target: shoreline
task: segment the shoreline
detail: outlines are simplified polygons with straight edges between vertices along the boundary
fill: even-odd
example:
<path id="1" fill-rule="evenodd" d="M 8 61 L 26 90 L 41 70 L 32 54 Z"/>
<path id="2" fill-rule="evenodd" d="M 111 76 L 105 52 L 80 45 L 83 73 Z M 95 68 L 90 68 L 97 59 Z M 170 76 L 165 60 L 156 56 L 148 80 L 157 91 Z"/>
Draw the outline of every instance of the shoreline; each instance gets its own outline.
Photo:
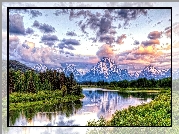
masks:
<path id="1" fill-rule="evenodd" d="M 94 90 L 105 91 L 112 91 L 124 93 L 126 92 L 127 93 L 131 92 L 134 93 L 139 92 L 154 93 L 159 93 L 163 90 L 162 89 L 158 89 L 158 90 L 154 88 L 154 90 L 150 90 L 149 88 L 149 90 L 147 89 L 139 90 L 141 89 L 137 90 L 124 90 L 122 91 L 114 89 L 107 88 L 93 87 L 82 87 L 83 90 L 96 91 Z M 127 88 L 125 89 L 130 89 L 128 88 Z"/>

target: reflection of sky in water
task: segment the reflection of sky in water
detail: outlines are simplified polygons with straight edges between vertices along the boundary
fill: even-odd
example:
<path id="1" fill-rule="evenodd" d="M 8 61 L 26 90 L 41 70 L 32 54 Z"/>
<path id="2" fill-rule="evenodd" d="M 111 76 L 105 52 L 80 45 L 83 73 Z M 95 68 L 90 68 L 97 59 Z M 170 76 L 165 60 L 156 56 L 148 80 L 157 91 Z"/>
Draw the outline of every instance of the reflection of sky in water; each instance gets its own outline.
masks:
<path id="1" fill-rule="evenodd" d="M 21 115 L 19 119 L 16 120 L 15 126 L 65 126 L 77 126 L 82 125 L 80 126 L 85 126 L 89 120 L 96 120 L 100 118 L 100 116 L 101 116 L 105 117 L 108 121 L 111 117 L 113 113 L 114 114 L 116 110 L 121 110 L 130 106 L 128 105 L 134 106 L 139 105 L 142 103 L 147 103 L 151 101 L 152 100 L 151 98 L 147 98 L 140 95 L 136 96 L 138 97 L 133 97 L 132 95 L 124 94 L 122 95 L 115 91 L 97 90 L 91 89 L 93 90 L 88 89 L 84 89 L 86 90 L 83 90 L 83 95 L 84 93 L 85 97 L 82 101 L 83 101 L 83 105 L 81 109 L 76 112 L 76 113 L 69 117 L 64 116 L 66 115 L 61 115 L 58 113 L 52 112 L 51 115 L 51 120 L 49 120 L 48 115 L 39 112 L 31 121 L 27 122 L 27 120 Z"/>

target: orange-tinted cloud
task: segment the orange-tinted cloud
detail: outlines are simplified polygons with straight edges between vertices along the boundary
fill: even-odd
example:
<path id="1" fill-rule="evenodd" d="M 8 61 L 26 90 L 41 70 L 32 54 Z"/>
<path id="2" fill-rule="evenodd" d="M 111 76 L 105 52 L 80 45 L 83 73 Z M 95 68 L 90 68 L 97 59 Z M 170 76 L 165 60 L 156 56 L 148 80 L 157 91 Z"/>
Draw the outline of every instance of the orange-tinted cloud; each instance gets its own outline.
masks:
<path id="1" fill-rule="evenodd" d="M 161 36 L 162 32 L 154 31 L 152 33 L 151 31 L 148 35 L 148 38 L 151 39 L 156 39 L 161 38 Z"/>
<path id="2" fill-rule="evenodd" d="M 35 47 L 35 43 L 31 42 L 26 42 L 26 43 L 30 48 L 34 48 Z"/>
<path id="3" fill-rule="evenodd" d="M 10 36 L 9 38 L 9 42 L 14 41 L 16 41 L 20 39 L 16 36 Z"/>
<path id="4" fill-rule="evenodd" d="M 148 55 L 160 55 L 163 53 L 161 51 L 157 51 L 157 48 L 154 46 L 144 46 L 142 45 L 140 46 L 135 50 L 131 53 L 135 54 Z"/>
<path id="5" fill-rule="evenodd" d="M 160 41 L 157 39 L 152 39 L 148 41 L 142 41 L 141 45 L 142 44 L 146 46 L 152 45 L 155 44 L 160 44 Z"/>
<path id="6" fill-rule="evenodd" d="M 112 49 L 109 45 L 105 44 L 103 45 L 102 45 L 99 49 L 96 54 L 100 59 L 104 57 L 108 57 L 112 58 L 114 55 L 114 53 Z"/>

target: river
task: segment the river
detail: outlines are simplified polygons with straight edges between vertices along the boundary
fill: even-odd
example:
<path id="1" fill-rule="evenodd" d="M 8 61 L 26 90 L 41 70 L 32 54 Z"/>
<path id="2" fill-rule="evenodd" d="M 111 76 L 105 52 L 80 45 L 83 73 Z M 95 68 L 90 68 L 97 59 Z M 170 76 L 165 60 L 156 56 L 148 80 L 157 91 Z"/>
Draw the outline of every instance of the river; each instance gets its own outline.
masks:
<path id="1" fill-rule="evenodd" d="M 148 103 L 153 100 L 157 93 L 145 93 L 141 92 L 121 93 L 117 91 L 110 90 L 98 88 L 84 88 L 82 93 L 86 96 L 80 101 L 78 101 L 73 103 L 61 104 L 58 106 L 56 106 L 56 110 L 46 110 L 49 112 L 39 112 L 41 111 L 36 112 L 32 119 L 28 120 L 24 115 L 31 114 L 33 113 L 33 110 L 29 111 L 25 113 L 20 113 L 19 117 L 15 119 L 14 124 L 9 124 L 12 126 L 85 126 L 89 120 L 98 120 L 102 115 L 105 119 L 110 120 L 112 116 L 112 114 L 114 114 L 116 110 L 121 110 L 129 107 L 130 105 L 133 106 L 141 105 L 141 103 Z"/>

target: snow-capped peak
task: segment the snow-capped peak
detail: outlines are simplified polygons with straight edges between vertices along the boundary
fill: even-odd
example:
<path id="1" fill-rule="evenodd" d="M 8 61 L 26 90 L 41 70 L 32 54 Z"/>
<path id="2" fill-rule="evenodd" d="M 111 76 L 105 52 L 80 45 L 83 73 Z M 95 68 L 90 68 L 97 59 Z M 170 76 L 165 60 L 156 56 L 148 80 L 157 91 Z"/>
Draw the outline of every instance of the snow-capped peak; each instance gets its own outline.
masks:
<path id="1" fill-rule="evenodd" d="M 35 65 L 32 69 L 33 69 L 37 71 L 43 72 L 47 70 L 48 69 L 46 65 L 39 64 Z"/>
<path id="2" fill-rule="evenodd" d="M 143 69 L 143 73 L 144 72 L 157 75 L 158 74 L 160 73 L 154 66 L 150 65 L 146 67 Z"/>

